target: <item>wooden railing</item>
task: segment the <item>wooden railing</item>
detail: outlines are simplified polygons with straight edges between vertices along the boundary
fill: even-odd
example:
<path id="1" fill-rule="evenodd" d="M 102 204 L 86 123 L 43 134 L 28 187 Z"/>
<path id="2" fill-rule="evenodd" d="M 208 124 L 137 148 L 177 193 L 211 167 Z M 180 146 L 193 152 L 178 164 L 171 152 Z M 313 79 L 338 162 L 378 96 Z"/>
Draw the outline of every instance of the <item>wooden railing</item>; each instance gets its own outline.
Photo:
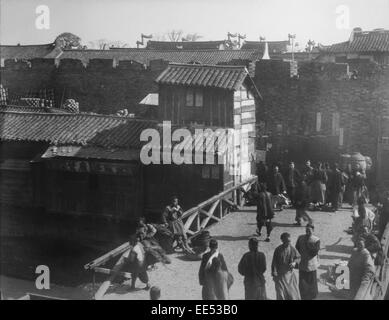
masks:
<path id="1" fill-rule="evenodd" d="M 182 217 L 187 235 L 192 236 L 203 229 L 207 229 L 212 223 L 219 221 L 230 212 L 239 208 L 243 203 L 241 189 L 244 188 L 248 189 L 251 184 L 257 181 L 257 177 L 254 176 L 241 183 L 215 196 L 184 212 Z M 95 275 L 98 273 L 109 275 L 108 279 L 102 283 L 94 295 L 94 299 L 98 300 L 102 298 L 108 289 L 115 277 L 119 275 L 129 279 L 131 278 L 131 274 L 126 272 L 121 271 L 125 263 L 125 255 L 131 248 L 130 242 L 127 242 L 114 249 L 84 266 L 85 269 L 93 271 L 93 286 L 95 286 Z M 112 260 L 120 256 L 112 269 L 102 267 L 109 261 Z"/>
<path id="2" fill-rule="evenodd" d="M 224 191 L 217 195 L 184 212 L 182 218 L 186 232 L 190 236 L 192 236 L 198 232 L 208 227 L 213 223 L 219 221 L 228 213 L 238 208 L 243 204 L 242 195 L 240 191 L 244 187 L 248 188 L 251 184 L 257 181 L 257 177 L 254 176 L 233 187 Z"/>

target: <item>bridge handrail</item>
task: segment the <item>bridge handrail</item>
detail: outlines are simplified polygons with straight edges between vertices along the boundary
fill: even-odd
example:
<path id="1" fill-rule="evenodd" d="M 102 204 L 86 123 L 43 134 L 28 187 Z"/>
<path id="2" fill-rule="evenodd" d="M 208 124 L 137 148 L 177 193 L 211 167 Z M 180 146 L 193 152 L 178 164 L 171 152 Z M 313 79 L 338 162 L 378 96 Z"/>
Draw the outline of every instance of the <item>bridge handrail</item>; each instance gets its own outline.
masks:
<path id="1" fill-rule="evenodd" d="M 229 194 L 230 193 L 239 189 L 247 184 L 248 184 L 257 180 L 257 176 L 253 176 L 237 185 L 226 190 L 202 202 L 198 205 L 189 209 L 183 213 L 182 219 L 189 217 L 190 215 L 214 202 L 223 198 Z"/>
<path id="2" fill-rule="evenodd" d="M 220 221 L 223 217 L 228 209 L 226 208 L 234 207 L 238 207 L 241 201 L 237 200 L 238 196 L 234 193 L 236 192 L 246 185 L 249 185 L 257 180 L 257 176 L 253 176 L 236 185 L 202 202 L 198 205 L 185 211 L 182 216 L 186 233 L 192 236 L 198 232 L 205 229 L 210 226 L 210 221 L 213 220 Z M 225 198 L 231 194 L 232 196 L 232 200 Z M 191 230 L 193 222 L 197 222 L 196 223 L 193 230 Z M 227 206 L 223 206 L 223 202 L 227 204 Z M 209 206 L 210 206 L 208 210 L 204 209 Z"/>
<path id="3" fill-rule="evenodd" d="M 207 206 L 213 204 L 213 211 L 216 207 L 214 204 L 218 201 L 220 202 L 225 197 L 229 194 L 239 189 L 248 184 L 255 182 L 258 178 L 256 176 L 252 176 L 244 181 L 222 192 L 217 195 L 212 197 L 207 200 L 202 202 L 197 206 L 190 209 L 184 212 L 182 218 L 183 220 L 187 220 L 196 215 Z M 127 242 L 114 249 L 90 262 L 84 265 L 84 269 L 88 270 L 94 270 L 98 272 L 105 273 L 110 271 L 109 269 L 99 268 L 98 267 L 103 265 L 110 260 L 116 257 L 125 252 L 131 247 L 129 242 Z M 218 220 L 219 218 L 213 216 L 213 214 L 208 216 L 208 222 L 211 218 Z M 188 233 L 192 234 L 194 233 L 187 229 Z M 206 224 L 204 222 L 204 227 Z M 217 205 L 221 205 L 220 203 Z"/>

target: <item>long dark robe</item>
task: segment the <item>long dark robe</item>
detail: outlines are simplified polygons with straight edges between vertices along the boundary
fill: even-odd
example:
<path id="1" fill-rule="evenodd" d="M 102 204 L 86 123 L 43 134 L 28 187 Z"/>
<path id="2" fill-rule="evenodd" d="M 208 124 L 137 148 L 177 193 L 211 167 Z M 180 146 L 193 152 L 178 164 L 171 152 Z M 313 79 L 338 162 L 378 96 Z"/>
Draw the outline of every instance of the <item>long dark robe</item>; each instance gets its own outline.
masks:
<path id="1" fill-rule="evenodd" d="M 273 173 L 268 176 L 268 177 L 267 183 L 268 189 L 273 195 L 277 195 L 287 190 L 286 189 L 285 182 L 281 173 L 279 172 L 275 173 Z"/>
<path id="2" fill-rule="evenodd" d="M 298 262 L 300 257 L 296 249 L 290 245 L 288 246 L 281 245 L 276 248 L 273 256 L 272 265 L 272 274 L 275 282 L 275 286 L 277 298 L 277 300 L 301 300 L 297 279 L 293 269 L 289 265 L 294 262 Z"/>
<path id="3" fill-rule="evenodd" d="M 224 300 L 228 298 L 228 272 L 226 264 L 223 255 L 219 252 L 218 257 L 221 263 L 221 268 L 216 273 L 211 269 L 206 269 L 206 266 L 213 252 L 209 251 L 203 255 L 199 271 L 199 282 L 202 287 L 202 300 Z M 227 292 L 224 290 L 227 289 Z"/>
<path id="4" fill-rule="evenodd" d="M 310 238 L 305 235 L 301 235 L 298 239 L 296 243 L 296 248 L 300 254 L 301 258 L 299 268 L 299 288 L 302 300 L 311 300 L 315 299 L 318 293 L 317 269 L 319 265 L 318 257 L 318 253 L 320 249 L 320 239 L 313 235 Z"/>
<path id="5" fill-rule="evenodd" d="M 244 276 L 245 298 L 247 300 L 267 300 L 264 272 L 266 271 L 266 258 L 264 253 L 256 251 L 257 252 L 249 252 L 245 253 L 239 263 L 238 268 L 239 273 Z"/>

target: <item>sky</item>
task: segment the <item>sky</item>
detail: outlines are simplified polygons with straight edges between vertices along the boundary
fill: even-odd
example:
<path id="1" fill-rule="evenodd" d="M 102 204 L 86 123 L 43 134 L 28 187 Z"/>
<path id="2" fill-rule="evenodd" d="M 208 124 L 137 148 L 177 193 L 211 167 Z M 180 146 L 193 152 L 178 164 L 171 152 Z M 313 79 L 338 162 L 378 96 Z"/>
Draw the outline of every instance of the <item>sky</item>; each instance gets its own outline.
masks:
<path id="1" fill-rule="evenodd" d="M 159 35 L 172 30 L 181 30 L 185 33 L 196 33 L 202 36 L 201 40 L 222 40 L 227 38 L 227 32 L 245 34 L 247 40 L 259 41 L 260 35 L 268 40 L 287 40 L 289 33 L 296 34 L 296 40 L 302 47 L 310 39 L 325 45 L 348 40 L 353 27 L 361 27 L 364 31 L 379 28 L 389 29 L 389 0 L 233 0 L 61 0 L 0 0 L 1 17 L 0 22 L 0 44 L 40 44 L 53 42 L 56 36 L 63 32 L 70 32 L 79 36 L 84 44 L 100 39 L 107 39 L 113 41 L 120 41 L 134 48 L 141 33 Z M 49 9 L 49 22 L 48 29 L 38 29 L 35 22 L 40 14 L 35 12 L 38 5 L 46 5 Z"/>

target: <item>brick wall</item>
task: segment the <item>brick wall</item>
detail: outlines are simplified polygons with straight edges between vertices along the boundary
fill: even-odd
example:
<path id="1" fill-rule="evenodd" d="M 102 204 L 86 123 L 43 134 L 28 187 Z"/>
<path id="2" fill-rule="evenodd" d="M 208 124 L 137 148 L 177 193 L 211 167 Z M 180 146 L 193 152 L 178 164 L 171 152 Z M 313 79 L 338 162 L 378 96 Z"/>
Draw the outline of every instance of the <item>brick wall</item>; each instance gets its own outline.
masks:
<path id="1" fill-rule="evenodd" d="M 363 63 L 355 62 L 348 64 L 323 63 L 307 62 L 299 64 L 299 79 L 290 77 L 290 63 L 281 61 L 269 60 L 258 61 L 256 66 L 255 81 L 262 95 L 264 100 L 257 112 L 257 122 L 265 122 L 265 131 L 270 137 L 276 158 L 282 156 L 289 160 L 301 161 L 305 159 L 333 161 L 342 153 L 357 151 L 376 159 L 378 130 L 378 116 L 389 114 L 389 70 L 370 62 Z M 339 145 L 341 132 L 339 129 L 343 129 L 343 145 Z M 317 131 L 317 121 L 320 122 L 320 131 Z M 349 76 L 354 72 L 356 79 Z M 336 117 L 339 117 L 338 126 L 336 124 Z"/>
<path id="2" fill-rule="evenodd" d="M 56 65 L 55 61 L 50 59 L 34 59 L 28 62 L 6 60 L 4 67 L 0 69 L 1 82 L 9 91 L 10 96 L 24 96 L 31 92 L 37 92 L 42 89 L 55 89 L 56 106 L 59 107 L 61 102 L 68 98 L 72 98 L 79 102 L 81 111 L 93 112 L 107 114 L 115 113 L 119 109 L 127 108 L 131 112 L 138 112 L 138 103 L 149 93 L 158 91 L 154 80 L 166 66 L 167 62 L 159 60 L 151 62 L 148 68 L 138 63 L 130 61 L 115 61 L 107 59 L 93 59 L 86 67 L 78 60 L 66 59 L 62 60 Z"/>

